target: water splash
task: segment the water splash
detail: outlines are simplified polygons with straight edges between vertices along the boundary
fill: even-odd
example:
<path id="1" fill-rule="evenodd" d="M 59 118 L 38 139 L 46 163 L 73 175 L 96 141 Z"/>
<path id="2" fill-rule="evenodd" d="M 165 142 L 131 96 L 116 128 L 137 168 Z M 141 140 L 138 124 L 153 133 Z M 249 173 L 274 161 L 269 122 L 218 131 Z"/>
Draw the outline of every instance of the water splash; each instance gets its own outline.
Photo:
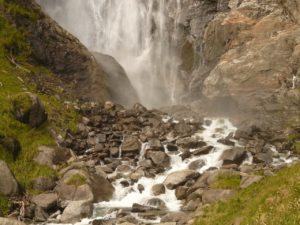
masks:
<path id="1" fill-rule="evenodd" d="M 176 94 L 178 90 L 178 67 L 180 63 L 176 51 L 176 43 L 179 33 L 179 16 L 175 16 L 173 20 L 168 17 L 168 10 L 172 10 L 177 15 L 181 9 L 181 0 L 174 1 L 160 0 L 66 0 L 63 1 L 57 0 L 50 1 L 46 0 L 37 0 L 44 10 L 61 25 L 81 40 L 91 51 L 95 51 L 110 55 L 116 58 L 119 63 L 124 67 L 143 104 L 150 107 L 163 106 L 176 103 L 177 98 Z"/>

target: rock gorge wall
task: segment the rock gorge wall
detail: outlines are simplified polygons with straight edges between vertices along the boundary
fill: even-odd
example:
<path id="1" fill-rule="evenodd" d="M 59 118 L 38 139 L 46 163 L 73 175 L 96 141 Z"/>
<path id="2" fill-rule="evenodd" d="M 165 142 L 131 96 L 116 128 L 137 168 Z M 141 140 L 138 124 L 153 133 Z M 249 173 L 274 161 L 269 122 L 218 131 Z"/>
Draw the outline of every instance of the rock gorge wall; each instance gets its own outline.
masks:
<path id="1" fill-rule="evenodd" d="M 203 103 L 210 113 L 235 115 L 235 120 L 241 117 L 276 123 L 288 120 L 299 120 L 299 89 L 291 89 L 292 83 L 291 79 L 293 73 L 299 74 L 298 70 L 299 66 L 299 1 L 283 1 L 275 0 L 261 1 L 251 0 L 211 1 L 184 1 L 184 6 L 181 15 L 181 25 L 186 34 L 181 41 L 182 49 L 182 68 L 185 72 L 182 78 L 189 93 L 188 97 L 196 109 L 203 108 Z"/>

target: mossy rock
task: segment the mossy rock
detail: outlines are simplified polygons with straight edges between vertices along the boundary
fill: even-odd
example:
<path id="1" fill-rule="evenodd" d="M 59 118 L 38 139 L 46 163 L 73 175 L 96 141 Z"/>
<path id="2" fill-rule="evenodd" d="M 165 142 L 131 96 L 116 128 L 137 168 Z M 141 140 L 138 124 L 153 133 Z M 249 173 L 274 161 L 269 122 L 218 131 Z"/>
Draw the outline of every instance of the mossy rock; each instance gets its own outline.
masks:
<path id="1" fill-rule="evenodd" d="M 21 145 L 17 138 L 11 137 L 5 137 L 0 135 L 0 159 L 7 161 L 15 161 L 20 153 L 21 151 Z"/>
<path id="2" fill-rule="evenodd" d="M 12 113 L 17 120 L 21 122 L 29 125 L 32 127 L 38 127 L 47 120 L 48 117 L 44 107 L 40 100 L 37 96 L 33 94 L 28 92 L 24 92 L 17 95 L 13 97 L 12 101 L 11 110 Z"/>
<path id="3" fill-rule="evenodd" d="M 87 178 L 82 175 L 78 173 L 77 173 L 73 175 L 66 181 L 64 182 L 68 185 L 73 185 L 77 187 L 83 185 L 87 183 Z"/>

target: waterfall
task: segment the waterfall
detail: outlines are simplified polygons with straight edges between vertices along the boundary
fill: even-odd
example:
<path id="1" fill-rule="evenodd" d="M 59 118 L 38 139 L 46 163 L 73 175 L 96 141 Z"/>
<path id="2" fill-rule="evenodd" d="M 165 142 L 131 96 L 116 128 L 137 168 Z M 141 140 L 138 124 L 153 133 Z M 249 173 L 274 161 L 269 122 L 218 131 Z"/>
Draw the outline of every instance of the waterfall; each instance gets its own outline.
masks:
<path id="1" fill-rule="evenodd" d="M 37 0 L 44 10 L 62 26 L 78 38 L 85 45 L 92 51 L 96 51 L 113 56 L 125 69 L 131 82 L 136 90 L 143 104 L 150 107 L 168 105 L 176 103 L 177 99 L 176 95 L 179 71 L 178 67 L 180 63 L 176 52 L 176 43 L 179 33 L 178 26 L 179 18 L 175 16 L 174 20 L 168 17 L 168 10 L 174 10 L 176 15 L 181 9 L 181 0 L 172 1 L 164 0 L 68 0 L 61 1 L 57 0 Z"/>

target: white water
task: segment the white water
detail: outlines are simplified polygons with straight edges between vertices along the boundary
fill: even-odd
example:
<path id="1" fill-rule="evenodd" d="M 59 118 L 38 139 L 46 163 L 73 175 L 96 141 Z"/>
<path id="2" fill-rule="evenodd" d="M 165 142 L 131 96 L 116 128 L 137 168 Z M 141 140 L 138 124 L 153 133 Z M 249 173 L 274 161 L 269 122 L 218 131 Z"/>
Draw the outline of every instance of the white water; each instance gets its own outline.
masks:
<path id="1" fill-rule="evenodd" d="M 205 166 L 198 170 L 198 172 L 202 173 L 206 170 L 212 167 L 216 167 L 218 168 L 222 165 L 222 161 L 219 159 L 222 153 L 229 147 L 217 142 L 218 139 L 227 137 L 231 132 L 235 132 L 236 128 L 226 119 L 212 119 L 212 123 L 208 126 L 204 126 L 205 130 L 201 133 L 197 133 L 194 137 L 204 141 L 209 145 L 214 146 L 214 150 L 209 153 L 210 154 L 199 156 L 194 156 L 183 161 L 182 160 L 178 153 L 166 152 L 171 157 L 171 164 L 169 170 L 162 174 L 158 174 L 154 179 L 143 177 L 136 183 L 132 186 L 124 187 L 121 184 L 122 178 L 113 183 L 115 190 L 115 192 L 112 200 L 108 202 L 101 202 L 95 205 L 95 212 L 92 219 L 85 219 L 76 225 L 83 225 L 88 224 L 88 222 L 96 218 L 106 218 L 96 214 L 103 209 L 110 209 L 131 208 L 134 203 L 137 203 L 142 205 L 146 205 L 148 199 L 159 198 L 164 201 L 169 211 L 179 211 L 181 207 L 181 201 L 177 200 L 175 194 L 175 190 L 170 190 L 166 189 L 166 193 L 158 196 L 152 196 L 151 189 L 153 185 L 162 183 L 170 173 L 181 170 L 188 169 L 189 164 L 195 160 L 201 159 L 205 161 Z M 143 143 L 140 159 L 143 159 L 143 155 L 147 148 L 147 144 Z M 138 190 L 138 184 L 141 184 L 146 188 L 141 194 Z M 151 222 L 159 222 L 159 218 L 156 220 Z M 112 214 L 110 216 L 114 217 L 116 215 Z"/>
<path id="2" fill-rule="evenodd" d="M 113 56 L 125 69 L 143 104 L 152 107 L 175 103 L 177 98 L 176 94 L 178 82 L 178 66 L 180 62 L 177 57 L 176 49 L 175 45 L 179 34 L 178 26 L 179 16 L 173 16 L 177 19 L 172 22 L 167 15 L 169 10 L 172 9 L 172 13 L 178 14 L 181 9 L 181 0 L 172 1 L 162 0 L 62 0 L 37 0 L 44 10 L 62 26 L 73 34 L 92 51 L 96 51 Z"/>

